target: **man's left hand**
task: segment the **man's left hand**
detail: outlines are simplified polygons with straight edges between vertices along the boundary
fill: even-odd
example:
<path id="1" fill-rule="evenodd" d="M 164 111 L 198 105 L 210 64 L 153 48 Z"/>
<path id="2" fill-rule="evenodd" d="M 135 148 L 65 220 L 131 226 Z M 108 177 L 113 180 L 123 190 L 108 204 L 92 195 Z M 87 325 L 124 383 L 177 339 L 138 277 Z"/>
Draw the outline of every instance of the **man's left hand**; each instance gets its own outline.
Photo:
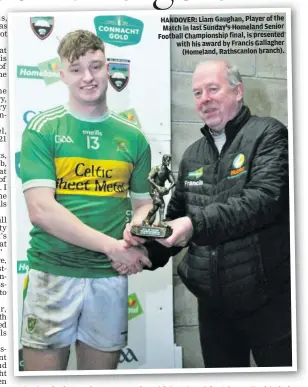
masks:
<path id="1" fill-rule="evenodd" d="M 170 226 L 171 226 L 173 230 L 172 234 L 169 238 L 165 239 L 156 239 L 156 241 L 167 247 L 178 246 L 183 247 L 187 245 L 193 234 L 193 226 L 191 221 L 189 217 L 185 216 L 171 221 L 165 222 Z"/>
<path id="2" fill-rule="evenodd" d="M 131 233 L 131 229 L 133 225 L 141 225 L 141 221 L 139 224 L 134 222 L 135 223 L 127 223 L 125 229 L 123 233 L 123 238 L 126 242 L 127 243 L 132 246 L 139 246 L 145 243 L 146 241 L 146 239 L 140 237 L 134 236 Z"/>

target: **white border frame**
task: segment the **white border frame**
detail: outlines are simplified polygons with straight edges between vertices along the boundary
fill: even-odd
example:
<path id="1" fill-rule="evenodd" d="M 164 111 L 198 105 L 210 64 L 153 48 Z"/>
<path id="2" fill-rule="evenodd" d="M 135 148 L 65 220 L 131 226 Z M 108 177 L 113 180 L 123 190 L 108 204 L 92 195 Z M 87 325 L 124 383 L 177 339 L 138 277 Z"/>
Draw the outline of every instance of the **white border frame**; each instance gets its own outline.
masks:
<path id="1" fill-rule="evenodd" d="M 125 12 L 126 15 L 136 17 L 141 14 L 153 13 L 158 16 L 179 15 L 207 14 L 274 13 L 285 13 L 287 18 L 286 22 L 287 34 L 287 53 L 288 117 L 289 141 L 289 171 L 290 193 L 290 232 L 291 244 L 290 248 L 291 256 L 291 274 L 292 330 L 292 343 L 293 367 L 261 367 L 223 368 L 219 369 L 215 368 L 153 369 L 120 370 L 110 371 L 60 371 L 28 372 L 26 373 L 18 370 L 18 353 L 16 339 L 16 325 L 18 328 L 18 313 L 16 303 L 13 305 L 14 331 L 14 375 L 26 377 L 31 376 L 53 375 L 51 376 L 61 375 L 65 376 L 74 375 L 104 375 L 155 374 L 226 373 L 239 373 L 274 372 L 297 371 L 297 348 L 296 325 L 296 294 L 295 271 L 295 231 L 294 208 L 294 162 L 293 151 L 294 147 L 293 142 L 293 104 L 292 73 L 291 8 L 261 8 L 205 9 L 187 9 L 183 10 L 172 8 L 166 11 L 148 10 L 136 10 L 134 11 L 122 9 L 121 10 L 103 11 L 105 15 L 112 14 L 116 12 Z M 15 186 L 14 178 L 12 179 L 11 186 L 11 217 L 12 243 L 11 247 L 13 262 L 15 257 L 16 236 L 14 231 L 16 211 L 14 203 L 16 203 Z M 10 170 L 11 176 L 15 176 L 15 163 L 11 161 L 15 159 L 14 142 L 14 138 L 10 137 Z M 14 106 L 14 92 L 12 76 L 9 76 L 9 107 Z M 29 16 L 40 15 L 46 15 L 46 12 L 50 15 L 67 12 L 66 10 L 45 12 L 41 11 L 24 12 L 24 14 Z M 17 284 L 17 273 L 13 266 L 12 275 L 13 284 Z M 17 300 L 17 286 L 13 286 L 13 300 Z M 9 60 L 9 74 L 15 74 L 15 70 Z M 10 127 L 14 122 L 14 117 L 10 110 Z M 9 23 L 12 16 L 19 11 L 9 12 Z M 12 42 L 8 33 L 9 39 L 9 47 Z M 84 12 L 80 8 L 75 12 Z M 96 11 L 88 9 L 90 12 Z"/>

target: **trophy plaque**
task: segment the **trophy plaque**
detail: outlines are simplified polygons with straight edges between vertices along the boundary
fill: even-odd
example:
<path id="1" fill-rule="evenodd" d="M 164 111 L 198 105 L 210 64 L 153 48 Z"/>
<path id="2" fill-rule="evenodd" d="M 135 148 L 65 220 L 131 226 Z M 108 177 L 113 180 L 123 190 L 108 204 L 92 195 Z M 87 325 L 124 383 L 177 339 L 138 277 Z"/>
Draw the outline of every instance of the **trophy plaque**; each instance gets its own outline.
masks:
<path id="1" fill-rule="evenodd" d="M 165 226 L 161 225 L 162 226 L 156 225 L 143 225 L 145 224 L 138 226 L 132 226 L 132 227 L 131 231 L 132 235 L 138 236 L 144 238 L 150 238 L 154 239 L 159 238 L 168 238 L 172 233 L 172 229 L 170 226 L 166 225 Z"/>
<path id="2" fill-rule="evenodd" d="M 153 206 L 144 220 L 141 225 L 136 225 L 132 226 L 131 231 L 132 235 L 144 238 L 150 238 L 154 239 L 159 238 L 168 238 L 172 233 L 172 228 L 163 221 L 165 205 L 163 196 L 167 195 L 175 185 L 175 181 L 173 173 L 168 167 L 171 162 L 171 155 L 163 155 L 162 160 L 162 164 L 152 168 L 149 174 L 148 179 L 151 185 L 151 196 L 153 200 Z M 159 221 L 157 225 L 154 224 L 157 212 L 159 212 Z M 170 183 L 169 188 L 165 186 L 168 181 Z"/>

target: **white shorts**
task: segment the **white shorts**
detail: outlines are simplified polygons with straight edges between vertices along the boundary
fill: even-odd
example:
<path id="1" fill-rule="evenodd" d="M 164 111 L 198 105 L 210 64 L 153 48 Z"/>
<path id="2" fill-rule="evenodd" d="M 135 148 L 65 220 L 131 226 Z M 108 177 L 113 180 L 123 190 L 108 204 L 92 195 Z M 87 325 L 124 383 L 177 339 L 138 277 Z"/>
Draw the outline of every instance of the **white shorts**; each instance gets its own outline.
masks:
<path id="1" fill-rule="evenodd" d="M 128 283 L 127 276 L 119 276 L 107 278 L 74 278 L 54 275 L 31 269 L 25 279 L 22 328 L 21 335 L 21 342 L 23 346 L 40 349 L 55 349 L 68 346 L 78 340 L 94 348 L 104 351 L 114 351 L 119 350 L 127 345 L 128 314 Z"/>

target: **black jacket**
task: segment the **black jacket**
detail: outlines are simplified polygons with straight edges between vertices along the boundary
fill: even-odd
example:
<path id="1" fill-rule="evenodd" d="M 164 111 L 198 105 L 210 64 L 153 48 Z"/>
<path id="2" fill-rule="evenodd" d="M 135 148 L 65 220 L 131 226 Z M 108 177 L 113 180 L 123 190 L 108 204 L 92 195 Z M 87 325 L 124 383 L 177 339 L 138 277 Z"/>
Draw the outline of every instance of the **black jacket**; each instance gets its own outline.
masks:
<path id="1" fill-rule="evenodd" d="M 207 300 L 210 305 L 222 307 L 231 314 L 236 310 L 249 312 L 267 303 L 269 298 L 288 290 L 290 286 L 290 269 L 288 163 L 288 132 L 286 127 L 276 119 L 253 116 L 245 105 L 236 117 L 225 126 L 226 142 L 219 155 L 208 127 L 204 126 L 201 130 L 203 137 L 190 146 L 185 152 L 180 164 L 177 184 L 167 209 L 166 219 L 174 219 L 188 215 L 193 223 L 194 233 L 185 256 L 178 268 L 178 273 L 187 288 L 197 296 Z M 166 248 L 155 242 L 147 243 L 153 268 L 164 266 L 170 257 L 180 251 L 180 248 Z"/>

